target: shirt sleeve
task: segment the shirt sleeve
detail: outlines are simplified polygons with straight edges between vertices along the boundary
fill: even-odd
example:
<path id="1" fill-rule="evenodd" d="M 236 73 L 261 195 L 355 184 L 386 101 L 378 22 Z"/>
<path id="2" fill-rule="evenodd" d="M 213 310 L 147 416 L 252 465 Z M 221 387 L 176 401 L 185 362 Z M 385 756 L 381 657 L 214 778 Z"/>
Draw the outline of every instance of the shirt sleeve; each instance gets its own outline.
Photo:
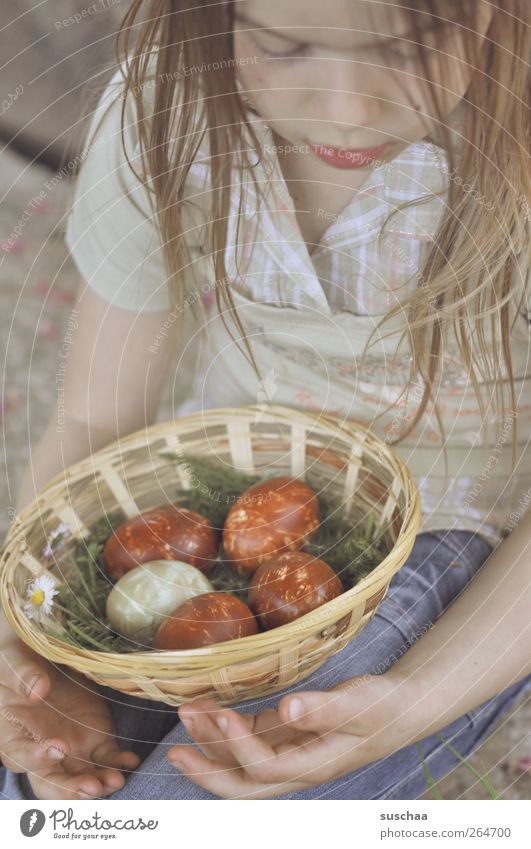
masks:
<path id="1" fill-rule="evenodd" d="M 120 69 L 109 82 L 91 119 L 85 148 L 80 155 L 81 163 L 76 180 L 74 193 L 66 225 L 65 241 L 72 257 L 85 282 L 100 296 L 114 306 L 138 312 L 153 312 L 170 309 L 170 301 L 163 252 L 148 191 L 130 169 L 123 148 L 120 129 L 120 120 L 123 97 L 123 77 Z M 138 172 L 140 167 L 139 153 L 134 106 L 127 97 L 124 126 L 126 152 Z"/>

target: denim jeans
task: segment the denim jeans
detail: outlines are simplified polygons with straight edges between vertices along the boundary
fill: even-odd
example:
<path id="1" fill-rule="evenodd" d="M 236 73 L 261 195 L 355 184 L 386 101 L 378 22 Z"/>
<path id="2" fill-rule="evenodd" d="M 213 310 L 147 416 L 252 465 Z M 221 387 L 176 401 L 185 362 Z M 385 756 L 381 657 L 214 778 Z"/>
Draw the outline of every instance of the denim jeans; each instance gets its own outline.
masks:
<path id="1" fill-rule="evenodd" d="M 480 534 L 464 530 L 441 531 L 419 533 L 408 559 L 392 580 L 387 595 L 371 620 L 357 637 L 304 680 L 272 695 L 247 701 L 241 706 L 245 712 L 257 712 L 265 708 L 275 708 L 283 695 L 300 689 L 325 690 L 350 677 L 384 671 L 417 641 L 472 580 L 493 549 L 489 541 Z M 136 751 L 143 760 L 138 768 L 128 775 L 124 788 L 100 800 L 127 799 L 220 799 L 174 769 L 165 757 L 168 749 L 176 744 L 193 742 L 178 719 L 176 709 L 162 703 L 128 696 L 109 688 L 100 687 L 101 693 L 107 698 L 121 747 Z M 283 794 L 277 799 L 416 799 L 428 788 L 417 748 L 414 744 L 334 780 L 300 791 Z M 472 710 L 420 743 L 428 768 L 437 781 L 460 763 L 438 738 L 439 733 L 466 758 L 492 733 L 504 712 L 531 690 L 531 675 Z M 0 768 L 0 795 L 8 799 L 35 799 L 26 776 Z"/>

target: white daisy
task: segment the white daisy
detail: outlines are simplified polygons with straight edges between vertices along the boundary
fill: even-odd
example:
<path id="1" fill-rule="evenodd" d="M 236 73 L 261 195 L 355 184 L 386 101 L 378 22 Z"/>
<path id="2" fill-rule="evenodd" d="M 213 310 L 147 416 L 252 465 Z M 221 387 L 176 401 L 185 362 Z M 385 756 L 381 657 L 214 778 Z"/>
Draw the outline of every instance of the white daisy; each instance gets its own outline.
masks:
<path id="1" fill-rule="evenodd" d="M 53 604 L 53 597 L 58 594 L 55 584 L 50 576 L 43 574 L 33 581 L 28 588 L 26 595 L 27 599 L 24 604 L 24 611 L 29 618 L 41 621 L 50 614 Z"/>
<path id="2" fill-rule="evenodd" d="M 70 526 L 66 522 L 61 522 L 49 535 L 47 544 L 43 550 L 42 554 L 46 559 L 50 559 L 52 557 L 53 551 L 59 544 L 63 540 L 69 536 L 71 532 Z"/>

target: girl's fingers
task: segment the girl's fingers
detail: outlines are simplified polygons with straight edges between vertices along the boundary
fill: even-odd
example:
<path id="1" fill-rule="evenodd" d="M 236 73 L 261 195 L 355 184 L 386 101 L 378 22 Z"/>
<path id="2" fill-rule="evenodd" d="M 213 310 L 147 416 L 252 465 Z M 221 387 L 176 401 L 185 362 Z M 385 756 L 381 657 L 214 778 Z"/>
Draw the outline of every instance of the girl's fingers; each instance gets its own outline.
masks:
<path id="1" fill-rule="evenodd" d="M 133 751 L 124 751 L 118 750 L 106 756 L 104 760 L 105 765 L 121 770 L 131 771 L 136 769 L 141 762 L 141 758 Z"/>
<path id="2" fill-rule="evenodd" d="M 121 770 L 133 770 L 137 768 L 141 761 L 140 757 L 132 751 L 123 751 L 116 747 L 116 745 L 113 741 L 111 749 L 106 742 L 102 747 L 97 747 L 92 754 L 92 761 L 95 766 L 94 773 L 101 781 L 107 794 L 114 792 L 124 786 L 126 779 Z"/>
<path id="3" fill-rule="evenodd" d="M 30 705 L 49 695 L 51 684 L 49 672 L 50 668 L 49 664 L 18 639 L 8 642 L 0 655 L 0 680 L 3 686 L 7 687 L 18 697 L 23 697 Z"/>
<path id="4" fill-rule="evenodd" d="M 181 747 L 179 754 L 179 759 L 172 759 L 175 767 L 192 781 L 212 793 L 222 798 L 231 799 L 267 799 L 304 788 L 306 784 L 298 783 L 267 784 L 255 781 L 241 768 L 227 768 L 225 764 L 219 761 L 212 761 L 199 752 L 190 747 Z"/>
<path id="5" fill-rule="evenodd" d="M 284 721 L 297 728 L 323 733 L 329 731 L 341 731 L 352 730 L 355 722 L 355 713 L 354 698 L 351 691 L 338 689 L 327 691 L 306 691 L 300 694 L 295 694 L 282 698 L 279 703 L 279 713 Z"/>
<path id="6" fill-rule="evenodd" d="M 207 712 L 201 714 L 197 713 L 192 720 L 188 720 L 185 726 L 189 736 L 199 747 L 204 754 L 211 759 L 218 759 L 224 762 L 228 765 L 239 765 L 237 760 L 230 750 L 230 748 L 223 739 L 217 726 Z M 171 760 L 171 755 L 178 752 L 179 746 L 168 749 L 167 755 Z"/>
<path id="7" fill-rule="evenodd" d="M 218 759 L 233 765 L 239 765 L 223 738 L 214 719 L 216 713 L 222 708 L 211 699 L 196 700 L 192 703 L 179 709 L 179 716 L 187 732 L 188 736 L 198 744 L 202 752 L 209 758 Z M 254 726 L 254 715 L 246 715 L 244 719 L 250 729 Z M 178 752 L 178 746 L 167 751 L 167 755 L 171 760 L 171 754 Z"/>
<path id="8" fill-rule="evenodd" d="M 82 777 L 84 778 L 92 778 L 97 780 L 100 786 L 98 791 L 98 795 L 106 795 L 122 788 L 125 782 L 125 778 L 119 769 L 105 766 L 101 767 L 93 765 L 90 761 L 82 758 L 69 757 L 65 759 L 63 766 L 65 773 L 70 776 L 76 776 L 80 781 Z"/>
<path id="9" fill-rule="evenodd" d="M 209 722 L 211 727 L 215 729 L 213 740 L 220 739 L 219 731 L 215 722 L 215 718 L 222 710 L 231 710 L 221 707 L 216 703 L 211 700 L 196 700 L 196 701 L 180 708 L 178 714 L 180 719 L 188 732 L 205 725 L 205 721 Z M 253 728 L 256 717 L 252 714 L 239 714 L 247 724 L 249 728 Z"/>
<path id="10" fill-rule="evenodd" d="M 193 724 L 193 720 L 206 714 L 214 717 L 220 712 L 226 710 L 232 711 L 232 709 L 221 706 L 212 699 L 206 698 L 199 698 L 185 705 L 180 706 L 178 710 L 178 716 L 187 728 L 190 720 Z M 254 721 L 254 716 L 250 714 L 244 715 L 250 727 Z"/>
<path id="11" fill-rule="evenodd" d="M 102 795 L 109 795 L 123 788 L 126 781 L 125 777 L 119 769 L 105 768 L 100 769 L 95 769 L 91 774 L 96 776 L 101 782 L 103 789 Z"/>
<path id="12" fill-rule="evenodd" d="M 134 752 L 130 750 L 124 751 L 119 748 L 115 739 L 111 738 L 110 740 L 106 740 L 96 746 L 92 753 L 91 757 L 92 763 L 96 766 L 103 766 L 112 767 L 120 769 L 135 769 L 141 761 L 140 757 Z"/>
<path id="13" fill-rule="evenodd" d="M 271 745 L 258 735 L 252 733 L 248 726 L 236 712 L 226 710 L 218 713 L 216 720 L 221 733 L 233 754 L 251 779 L 260 783 L 266 783 L 280 781 L 292 776 L 289 767 L 289 762 L 284 755 L 277 755 Z"/>
<path id="14" fill-rule="evenodd" d="M 303 733 L 273 747 L 261 736 L 251 733 L 237 714 L 228 716 L 223 715 L 227 720 L 227 728 L 222 732 L 232 752 L 252 780 L 266 784 L 289 782 L 301 782 L 305 786 L 313 786 L 340 775 L 342 766 L 347 763 L 352 770 L 357 766 L 354 748 L 358 738 L 348 734 L 330 733 L 322 737 L 318 735 Z"/>
<path id="15" fill-rule="evenodd" d="M 1 752 L 3 765 L 12 772 L 20 773 L 43 769 L 48 766 L 62 762 L 69 751 L 68 743 L 60 738 L 51 738 L 43 742 L 37 742 L 29 738 L 16 737 L 6 745 L 5 749 Z"/>
<path id="16" fill-rule="evenodd" d="M 224 761 L 228 759 L 235 761 L 230 749 L 230 745 L 222 736 L 218 726 L 215 721 L 215 716 L 212 712 L 205 710 L 183 718 L 188 735 L 199 745 L 202 751 Z M 311 732 L 302 732 L 283 723 L 275 710 L 267 709 L 256 715 L 250 714 L 237 714 L 245 722 L 250 731 L 263 737 L 269 745 L 274 746 L 304 737 L 304 743 L 316 736 Z"/>
<path id="17" fill-rule="evenodd" d="M 211 699 L 198 699 L 193 702 L 179 708 L 178 714 L 189 736 L 205 750 L 212 752 L 216 757 L 216 753 L 229 752 L 215 720 L 220 711 L 226 710 Z M 238 714 L 252 732 L 256 717 L 252 714 Z"/>
<path id="18" fill-rule="evenodd" d="M 45 769 L 38 770 L 35 774 L 39 784 L 46 787 L 48 792 L 56 792 L 63 787 L 68 788 L 70 792 L 80 791 L 93 798 L 107 796 L 121 789 L 125 783 L 125 778 L 120 770 L 107 767 L 93 767 L 75 758 L 66 758 L 61 771 Z M 39 798 L 63 798 L 60 796 L 47 796 Z M 56 788 L 52 790 L 51 784 Z"/>
<path id="19" fill-rule="evenodd" d="M 77 776 L 70 776 L 59 770 L 42 771 L 28 773 L 28 778 L 34 793 L 40 799 L 78 800 L 84 798 L 96 798 L 103 795 L 103 789 L 100 782 L 94 777 L 89 775 Z"/>
<path id="20" fill-rule="evenodd" d="M 208 758 L 217 760 L 226 767 L 242 764 L 242 753 L 237 751 L 237 746 L 232 739 L 228 739 L 221 733 L 215 718 L 222 715 L 235 717 L 236 722 L 246 724 L 249 733 L 262 738 L 269 747 L 275 746 L 277 755 L 287 753 L 301 745 L 311 742 L 316 737 L 313 732 L 302 732 L 282 722 L 277 712 L 272 709 L 267 709 L 256 715 L 239 713 L 230 709 L 225 709 L 210 700 L 203 700 L 200 704 L 196 702 L 179 710 L 179 714 L 190 736 Z M 170 762 L 173 756 L 178 756 L 180 747 L 176 746 L 167 752 Z"/>

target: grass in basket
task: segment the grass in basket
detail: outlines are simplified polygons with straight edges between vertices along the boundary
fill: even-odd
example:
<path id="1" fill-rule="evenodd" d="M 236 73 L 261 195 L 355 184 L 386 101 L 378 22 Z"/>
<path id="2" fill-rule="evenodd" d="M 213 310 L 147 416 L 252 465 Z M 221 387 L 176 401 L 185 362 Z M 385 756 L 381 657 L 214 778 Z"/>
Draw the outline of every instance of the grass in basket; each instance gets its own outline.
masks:
<path id="1" fill-rule="evenodd" d="M 77 647 L 110 652 L 124 652 L 139 649 L 135 643 L 133 649 L 131 641 L 113 632 L 106 623 L 105 603 L 112 586 L 104 571 L 101 557 L 106 540 L 115 528 L 124 521 L 125 517 L 121 511 L 116 511 L 95 523 L 92 527 L 90 536 L 83 541 L 77 541 L 75 547 L 63 550 L 56 560 L 63 582 L 58 587 L 58 594 L 54 600 L 54 605 L 63 615 L 61 624 L 65 631 L 60 634 L 49 628 L 42 629 L 45 633 Z"/>
<path id="2" fill-rule="evenodd" d="M 65 630 L 61 634 L 43 627 L 44 632 L 77 647 L 108 652 L 126 653 L 146 649 L 146 647 L 115 633 L 107 623 L 105 608 L 107 598 L 112 586 L 103 568 L 102 555 L 105 542 L 116 527 L 126 519 L 119 510 L 95 522 L 87 539 L 77 542 L 73 549 L 66 549 L 61 557 L 61 570 L 64 581 L 53 603 L 63 614 L 61 624 Z M 340 516 L 340 503 L 319 492 L 318 497 L 321 521 L 316 538 L 302 549 L 325 560 L 338 574 L 346 591 L 374 569 L 388 553 L 386 538 L 387 525 L 376 534 L 374 517 L 370 514 L 365 527 L 352 527 L 352 522 Z M 214 526 L 221 529 L 229 511 L 239 495 L 249 486 L 263 478 L 242 473 L 199 457 L 185 457 L 164 451 L 163 456 L 184 464 L 203 485 L 187 490 L 178 489 L 174 498 L 180 505 L 205 515 Z M 250 578 L 241 578 L 226 561 L 219 558 L 208 578 L 216 590 L 233 593 L 246 601 Z"/>

